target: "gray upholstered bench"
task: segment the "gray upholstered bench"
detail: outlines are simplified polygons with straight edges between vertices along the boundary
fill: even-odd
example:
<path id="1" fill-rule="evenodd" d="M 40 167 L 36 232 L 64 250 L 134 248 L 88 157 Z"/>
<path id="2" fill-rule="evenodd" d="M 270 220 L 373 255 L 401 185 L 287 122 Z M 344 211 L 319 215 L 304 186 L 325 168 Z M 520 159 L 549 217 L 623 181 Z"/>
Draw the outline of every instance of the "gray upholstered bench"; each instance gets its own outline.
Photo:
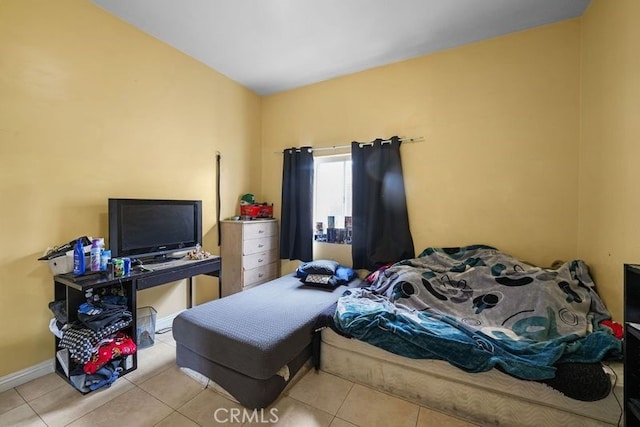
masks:
<path id="1" fill-rule="evenodd" d="M 173 320 L 173 335 L 177 343 L 176 358 L 178 366 L 189 368 L 209 378 L 227 391 L 243 405 L 249 408 L 264 408 L 275 400 L 288 382 L 310 357 L 313 329 L 318 316 L 337 301 L 346 288 L 356 286 L 361 282 L 357 279 L 332 291 L 309 287 L 291 274 L 248 290 L 185 310 Z"/>

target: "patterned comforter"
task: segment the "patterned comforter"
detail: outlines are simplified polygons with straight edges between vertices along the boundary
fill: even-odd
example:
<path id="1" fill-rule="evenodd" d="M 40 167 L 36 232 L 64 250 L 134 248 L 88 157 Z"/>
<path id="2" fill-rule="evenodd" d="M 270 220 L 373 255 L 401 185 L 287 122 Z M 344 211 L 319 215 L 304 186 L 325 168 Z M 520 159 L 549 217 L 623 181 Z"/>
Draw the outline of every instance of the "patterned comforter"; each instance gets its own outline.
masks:
<path id="1" fill-rule="evenodd" d="M 481 372 L 497 367 L 518 378 L 534 380 L 554 378 L 556 364 L 574 362 L 589 363 L 599 361 L 609 354 L 620 354 L 621 343 L 601 321 L 611 317 L 597 293 L 586 266 L 581 260 L 568 262 L 555 269 L 532 266 L 489 246 L 475 245 L 450 249 L 428 248 L 417 258 L 399 262 L 385 270 L 370 287 L 348 290 L 339 300 L 333 321 L 339 331 L 394 353 L 408 357 L 445 360 L 467 372 Z"/>

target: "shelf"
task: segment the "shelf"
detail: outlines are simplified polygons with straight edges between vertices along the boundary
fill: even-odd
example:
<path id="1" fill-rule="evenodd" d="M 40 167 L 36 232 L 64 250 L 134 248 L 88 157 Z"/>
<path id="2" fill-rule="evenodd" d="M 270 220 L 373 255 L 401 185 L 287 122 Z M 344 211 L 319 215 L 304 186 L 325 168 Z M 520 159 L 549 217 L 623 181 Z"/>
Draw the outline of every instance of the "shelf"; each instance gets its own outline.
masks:
<path id="1" fill-rule="evenodd" d="M 640 426 L 640 321 L 640 265 L 634 264 L 624 264 L 624 331 L 625 335 L 624 348 L 624 388 L 623 393 L 624 397 L 625 419 L 624 424 L 628 427 Z"/>
<path id="2" fill-rule="evenodd" d="M 626 322 L 627 332 L 631 334 L 635 338 L 640 340 L 640 324 L 630 322 Z"/>
<path id="3" fill-rule="evenodd" d="M 192 295 L 192 277 L 199 275 L 219 276 L 220 271 L 220 257 L 215 256 L 202 260 L 191 260 L 183 259 L 159 265 L 152 265 L 153 271 L 142 271 L 134 268 L 129 275 L 116 277 L 105 273 L 90 273 L 83 276 L 75 276 L 71 273 L 54 276 L 54 301 L 63 301 L 68 315 L 68 324 L 77 321 L 77 308 L 86 301 L 85 292 L 89 289 L 99 289 L 113 286 L 123 290 L 127 298 L 128 310 L 133 314 L 131 324 L 123 329 L 133 340 L 138 345 L 137 328 L 137 291 L 184 279 L 188 279 L 187 296 L 188 306 L 191 307 Z M 61 356 L 63 360 L 62 364 L 56 356 L 55 367 L 55 372 L 83 394 L 72 383 L 69 377 L 69 373 L 76 365 Z M 137 352 L 124 358 L 128 362 L 126 367 L 119 377 L 123 376 L 137 369 Z M 55 338 L 55 351 L 59 350 L 59 338 Z"/>
<path id="4" fill-rule="evenodd" d="M 135 283 L 131 280 L 108 280 L 104 278 L 78 279 L 65 275 L 54 276 L 54 292 L 56 301 L 64 301 L 68 324 L 78 321 L 78 307 L 87 300 L 83 288 L 91 282 L 93 288 L 97 290 L 114 287 L 122 291 L 127 300 L 127 311 L 135 313 L 137 305 Z M 56 337 L 55 342 L 56 353 L 55 364 L 55 372 L 81 394 L 93 392 L 88 390 L 82 390 L 76 387 L 70 376 L 73 371 L 82 365 L 71 360 L 67 351 L 66 355 L 60 347 L 60 338 Z M 137 353 L 125 356 L 122 360 L 125 364 L 119 378 L 137 369 Z M 137 325 L 135 314 L 129 324 L 121 329 L 136 342 L 136 331 Z"/>
<path id="5" fill-rule="evenodd" d="M 640 420 L 640 399 L 633 399 L 633 398 L 627 400 L 627 407 L 632 413 L 636 419 L 636 420 Z"/>
<path id="6" fill-rule="evenodd" d="M 123 369 L 119 374 L 118 379 L 131 372 L 137 369 L 137 364 L 137 352 L 130 355 L 123 356 L 116 358 L 121 360 L 121 366 Z M 88 390 L 84 391 L 76 387 L 76 386 L 71 379 L 70 375 L 62 369 L 61 365 L 59 360 L 57 360 L 55 373 L 65 381 L 71 385 L 75 390 L 84 395 L 100 390 L 100 389 L 93 390 Z M 71 364 L 68 366 L 76 368 L 79 366 L 73 362 L 66 362 Z"/>

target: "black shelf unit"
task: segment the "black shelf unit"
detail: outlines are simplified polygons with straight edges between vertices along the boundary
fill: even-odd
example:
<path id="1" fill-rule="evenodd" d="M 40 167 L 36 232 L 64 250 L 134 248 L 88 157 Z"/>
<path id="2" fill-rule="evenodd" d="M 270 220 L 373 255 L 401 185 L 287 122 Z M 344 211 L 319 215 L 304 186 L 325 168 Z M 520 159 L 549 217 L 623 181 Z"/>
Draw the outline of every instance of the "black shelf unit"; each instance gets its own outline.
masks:
<path id="1" fill-rule="evenodd" d="M 640 426 L 640 265 L 630 264 L 624 264 L 624 403 L 625 425 L 627 427 Z"/>
<path id="2" fill-rule="evenodd" d="M 104 288 L 116 287 L 123 290 L 127 298 L 127 308 L 131 313 L 136 313 L 136 293 L 135 282 L 130 278 L 109 278 L 102 276 L 75 277 L 70 274 L 54 276 L 54 295 L 55 301 L 64 301 L 69 323 L 76 321 L 78 306 L 87 301 L 85 294 L 91 288 L 95 293 Z M 121 365 L 125 368 L 119 375 L 123 376 L 137 369 L 137 352 L 131 355 L 124 356 Z M 73 386 L 73 384 L 57 356 L 55 362 L 55 372 Z M 136 342 L 137 340 L 136 334 L 137 322 L 134 314 L 131 324 L 122 330 Z M 78 366 L 71 360 L 67 359 L 68 373 Z M 59 349 L 60 338 L 55 337 L 56 354 Z"/>
<path id="3" fill-rule="evenodd" d="M 178 280 L 187 279 L 187 308 L 192 307 L 193 293 L 193 277 L 200 275 L 219 277 L 221 266 L 221 258 L 216 256 L 200 260 L 183 259 L 159 264 L 153 264 L 148 269 L 135 268 L 128 275 L 116 277 L 105 273 L 90 273 L 86 275 L 77 277 L 70 273 L 54 276 L 54 300 L 59 301 L 64 301 L 69 323 L 77 320 L 77 309 L 79 305 L 86 301 L 85 292 L 90 289 L 97 290 L 101 288 L 115 286 L 123 288 L 127 298 L 128 309 L 133 315 L 132 324 L 123 330 L 137 343 L 137 310 L 136 291 L 163 285 Z M 137 369 L 137 352 L 130 356 L 129 363 L 125 364 L 126 368 L 119 376 L 122 376 Z M 63 378 L 73 386 L 56 356 L 55 367 L 55 372 Z M 56 353 L 59 349 L 60 339 L 56 337 L 55 344 Z"/>

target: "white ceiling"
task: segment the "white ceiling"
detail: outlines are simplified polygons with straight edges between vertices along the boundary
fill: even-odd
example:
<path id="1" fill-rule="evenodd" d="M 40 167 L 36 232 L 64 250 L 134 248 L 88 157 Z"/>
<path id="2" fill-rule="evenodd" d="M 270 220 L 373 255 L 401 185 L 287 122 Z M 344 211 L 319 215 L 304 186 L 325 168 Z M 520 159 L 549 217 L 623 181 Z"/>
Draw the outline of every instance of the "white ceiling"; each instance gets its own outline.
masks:
<path id="1" fill-rule="evenodd" d="M 576 17 L 582 15 L 590 0 L 92 0 L 96 4 L 147 33 L 189 55 L 262 96 L 314 83 L 343 75 L 508 33 Z"/>

